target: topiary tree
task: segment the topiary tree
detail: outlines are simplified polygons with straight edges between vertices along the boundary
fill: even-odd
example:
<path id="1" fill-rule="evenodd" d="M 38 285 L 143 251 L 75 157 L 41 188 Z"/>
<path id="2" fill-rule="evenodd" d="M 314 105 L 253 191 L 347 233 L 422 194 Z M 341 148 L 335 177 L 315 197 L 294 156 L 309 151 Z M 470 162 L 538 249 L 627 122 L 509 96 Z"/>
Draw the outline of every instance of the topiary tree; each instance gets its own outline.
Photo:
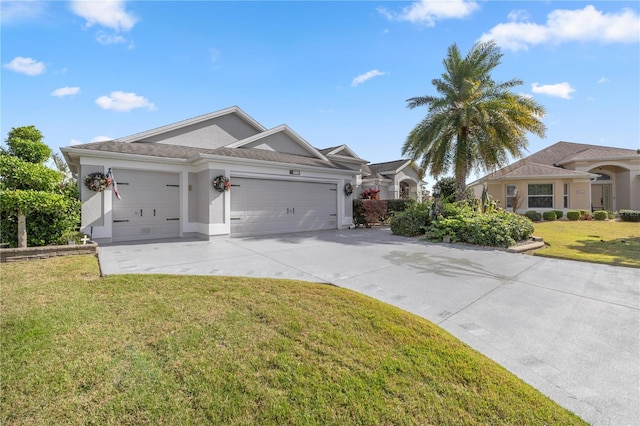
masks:
<path id="1" fill-rule="evenodd" d="M 12 246 L 25 247 L 29 245 L 36 246 L 60 242 L 64 234 L 73 231 L 79 223 L 80 211 L 80 202 L 68 195 L 73 192 L 66 190 L 60 173 L 45 166 L 44 162 L 51 156 L 51 149 L 42 142 L 43 134 L 32 125 L 11 129 L 6 140 L 7 148 L 0 148 L 0 212 L 2 241 Z"/>

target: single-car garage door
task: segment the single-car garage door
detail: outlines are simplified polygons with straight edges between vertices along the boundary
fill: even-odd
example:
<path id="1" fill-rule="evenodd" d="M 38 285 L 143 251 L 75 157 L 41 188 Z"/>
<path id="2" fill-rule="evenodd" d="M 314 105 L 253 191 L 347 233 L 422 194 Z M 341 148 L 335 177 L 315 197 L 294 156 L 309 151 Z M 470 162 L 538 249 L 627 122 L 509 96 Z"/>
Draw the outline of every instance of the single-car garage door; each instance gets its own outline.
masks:
<path id="1" fill-rule="evenodd" d="M 329 183 L 307 182 L 244 178 L 231 178 L 231 235 L 236 236 L 242 236 L 333 229 L 337 229 L 337 185 Z"/>
<path id="2" fill-rule="evenodd" d="M 113 169 L 113 174 L 117 181 L 117 187 L 122 199 L 120 200 L 113 196 L 112 206 L 113 210 L 113 241 L 123 241 L 162 238 L 178 237 L 180 224 L 179 211 L 179 174 L 173 173 L 146 171 L 120 170 Z"/>

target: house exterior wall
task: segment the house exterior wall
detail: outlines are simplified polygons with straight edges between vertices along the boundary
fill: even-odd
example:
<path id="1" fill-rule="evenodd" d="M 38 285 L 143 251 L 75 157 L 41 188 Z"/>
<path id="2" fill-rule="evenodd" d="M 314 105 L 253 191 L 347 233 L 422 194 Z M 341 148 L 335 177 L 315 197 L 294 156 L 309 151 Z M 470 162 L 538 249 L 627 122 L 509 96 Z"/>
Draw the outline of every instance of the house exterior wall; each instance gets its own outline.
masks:
<path id="1" fill-rule="evenodd" d="M 106 174 L 107 170 L 102 166 L 96 165 L 86 165 L 81 167 L 78 176 L 78 182 L 80 195 L 80 199 L 82 203 L 81 212 L 81 228 L 87 230 L 89 235 L 91 227 L 100 227 L 104 226 L 104 219 L 103 215 L 104 209 L 104 194 L 101 192 L 95 192 L 88 189 L 85 184 L 84 181 L 86 175 L 97 172 Z"/>
<path id="2" fill-rule="evenodd" d="M 212 149 L 224 146 L 255 135 L 259 132 L 239 117 L 234 114 L 229 114 L 189 126 L 188 127 L 167 132 L 143 139 L 144 142 L 151 142 L 176 145 L 188 146 L 198 148 Z"/>
<path id="3" fill-rule="evenodd" d="M 244 145 L 244 147 L 251 148 L 256 148 L 302 156 L 311 157 L 310 153 L 284 133 L 282 131 L 268 136 L 250 144 Z"/>
<path id="4" fill-rule="evenodd" d="M 497 182 L 489 182 L 487 185 L 487 191 L 490 197 L 500 202 L 500 204 L 505 210 L 512 211 L 512 207 L 507 207 L 507 185 L 515 185 L 516 191 L 521 194 L 523 198 L 522 203 L 516 212 L 522 214 L 530 210 L 534 210 L 540 212 L 554 210 L 591 210 L 590 200 L 591 196 L 589 179 L 562 179 L 514 180 L 516 179 Z M 530 207 L 528 203 L 528 184 L 553 184 L 553 207 L 549 208 L 534 207 Z M 568 184 L 569 208 L 564 208 L 564 184 Z M 478 198 L 482 192 L 482 184 L 474 186 L 474 193 Z"/>

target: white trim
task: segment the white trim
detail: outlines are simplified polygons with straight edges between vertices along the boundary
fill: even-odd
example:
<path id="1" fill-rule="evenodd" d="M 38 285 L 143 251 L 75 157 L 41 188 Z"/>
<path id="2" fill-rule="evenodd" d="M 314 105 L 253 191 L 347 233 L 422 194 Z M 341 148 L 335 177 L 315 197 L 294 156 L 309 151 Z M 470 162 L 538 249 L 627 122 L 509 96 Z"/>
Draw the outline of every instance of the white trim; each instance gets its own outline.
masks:
<path id="1" fill-rule="evenodd" d="M 238 148 L 260 140 L 278 133 L 285 133 L 290 137 L 304 149 L 315 157 L 324 161 L 328 161 L 329 160 L 310 144 L 294 131 L 284 124 L 258 134 L 224 146 L 227 148 Z"/>

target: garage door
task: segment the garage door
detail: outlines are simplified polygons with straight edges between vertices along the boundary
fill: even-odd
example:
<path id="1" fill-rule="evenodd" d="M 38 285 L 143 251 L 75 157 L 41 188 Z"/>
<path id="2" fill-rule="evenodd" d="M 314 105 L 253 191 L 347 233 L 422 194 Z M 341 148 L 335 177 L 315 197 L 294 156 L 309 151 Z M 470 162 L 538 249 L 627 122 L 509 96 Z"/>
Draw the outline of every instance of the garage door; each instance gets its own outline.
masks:
<path id="1" fill-rule="evenodd" d="M 326 183 L 285 181 L 244 178 L 232 178 L 231 199 L 231 234 L 235 236 L 242 236 L 320 230 L 337 229 L 337 185 Z"/>
<path id="2" fill-rule="evenodd" d="M 178 237 L 180 224 L 179 211 L 179 175 L 175 173 L 123 170 L 114 169 L 113 173 L 117 180 L 118 190 L 121 196 L 121 201 L 113 195 L 113 241 L 122 241 L 161 238 Z"/>

